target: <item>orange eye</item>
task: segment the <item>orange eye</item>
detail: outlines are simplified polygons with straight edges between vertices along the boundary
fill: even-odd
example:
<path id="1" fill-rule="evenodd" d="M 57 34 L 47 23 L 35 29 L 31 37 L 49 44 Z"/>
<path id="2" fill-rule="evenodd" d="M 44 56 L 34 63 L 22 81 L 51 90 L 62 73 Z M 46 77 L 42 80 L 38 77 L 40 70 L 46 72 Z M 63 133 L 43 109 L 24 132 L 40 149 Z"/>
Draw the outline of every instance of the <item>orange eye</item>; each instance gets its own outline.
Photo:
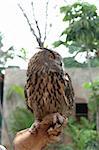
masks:
<path id="1" fill-rule="evenodd" d="M 54 57 L 51 53 L 49 56 L 49 58 L 55 59 L 55 55 Z"/>

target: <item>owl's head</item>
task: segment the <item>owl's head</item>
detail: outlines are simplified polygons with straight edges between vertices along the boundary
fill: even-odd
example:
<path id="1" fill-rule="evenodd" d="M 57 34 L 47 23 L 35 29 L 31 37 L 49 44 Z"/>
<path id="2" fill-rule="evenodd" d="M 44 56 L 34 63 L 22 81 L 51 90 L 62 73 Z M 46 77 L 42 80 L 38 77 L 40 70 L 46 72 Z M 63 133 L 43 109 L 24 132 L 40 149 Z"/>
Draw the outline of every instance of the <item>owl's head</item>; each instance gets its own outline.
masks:
<path id="1" fill-rule="evenodd" d="M 44 48 L 40 48 L 40 52 L 42 56 L 45 61 L 53 64 L 54 63 L 59 66 L 62 66 L 62 57 L 59 55 L 60 54 L 52 50 Z"/>
<path id="2" fill-rule="evenodd" d="M 44 70 L 49 70 L 49 67 L 51 71 L 56 72 L 63 72 L 64 67 L 63 67 L 62 63 L 63 65 L 62 57 L 56 52 L 49 49 L 42 48 L 38 48 L 39 51 L 34 55 L 32 56 L 29 62 L 28 67 L 28 72 L 31 72 L 32 69 L 32 73 L 34 71 L 38 71 L 44 69 L 42 70 L 46 69 Z"/>

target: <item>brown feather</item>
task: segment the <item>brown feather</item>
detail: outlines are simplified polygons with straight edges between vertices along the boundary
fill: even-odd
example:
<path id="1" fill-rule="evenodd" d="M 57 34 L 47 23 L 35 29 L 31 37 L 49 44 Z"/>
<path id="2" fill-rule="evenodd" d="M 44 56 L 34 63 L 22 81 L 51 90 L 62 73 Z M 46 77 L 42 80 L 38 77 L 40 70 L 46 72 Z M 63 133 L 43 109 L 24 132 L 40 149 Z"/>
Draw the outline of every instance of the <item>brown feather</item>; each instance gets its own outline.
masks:
<path id="1" fill-rule="evenodd" d="M 63 115 L 67 117 L 70 115 L 73 108 L 74 98 L 74 94 L 70 77 L 67 73 L 65 73 L 61 65 L 62 64 L 62 60 L 61 56 L 57 53 L 53 51 L 46 49 L 42 49 L 31 58 L 28 65 L 27 74 L 27 82 L 25 88 L 26 101 L 27 105 L 31 111 L 33 111 L 36 118 L 36 119 L 41 120 L 47 115 L 53 113 L 58 112 Z"/>

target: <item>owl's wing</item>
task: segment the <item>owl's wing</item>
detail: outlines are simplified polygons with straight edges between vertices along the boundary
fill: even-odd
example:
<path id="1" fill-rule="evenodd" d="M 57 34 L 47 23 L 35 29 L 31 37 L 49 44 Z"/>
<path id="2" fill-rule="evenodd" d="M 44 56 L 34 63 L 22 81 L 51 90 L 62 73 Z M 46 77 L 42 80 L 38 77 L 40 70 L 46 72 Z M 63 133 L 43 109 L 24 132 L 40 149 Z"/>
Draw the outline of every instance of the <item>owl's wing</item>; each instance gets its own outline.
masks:
<path id="1" fill-rule="evenodd" d="M 26 103 L 27 108 L 32 112 L 33 112 L 33 108 L 32 108 L 30 103 L 29 100 L 29 93 L 28 93 L 31 89 L 30 90 L 31 87 L 28 80 L 27 81 L 27 82 L 24 88 L 24 92 Z"/>
<path id="2" fill-rule="evenodd" d="M 74 101 L 75 95 L 74 97 L 74 92 L 71 79 L 69 75 L 66 73 L 65 74 L 64 78 L 66 83 L 65 94 L 71 107 L 74 106 Z"/>
<path id="3" fill-rule="evenodd" d="M 54 111 L 58 112 L 66 117 L 68 117 L 72 114 L 73 110 L 74 102 L 74 93 L 71 80 L 68 74 L 56 72 L 50 72 L 48 86 L 47 84 L 48 91 L 50 94 L 49 101 L 49 105 L 52 112 L 56 112 Z M 52 106 L 51 104 L 52 101 Z"/>

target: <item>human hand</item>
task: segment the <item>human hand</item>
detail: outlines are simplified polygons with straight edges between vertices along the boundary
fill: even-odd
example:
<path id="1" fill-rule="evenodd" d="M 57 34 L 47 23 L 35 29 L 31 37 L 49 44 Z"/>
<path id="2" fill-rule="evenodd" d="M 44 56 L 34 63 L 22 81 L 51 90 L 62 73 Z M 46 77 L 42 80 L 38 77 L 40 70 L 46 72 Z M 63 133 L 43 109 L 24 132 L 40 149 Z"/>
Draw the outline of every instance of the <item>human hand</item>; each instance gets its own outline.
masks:
<path id="1" fill-rule="evenodd" d="M 36 136 L 38 140 L 39 142 L 40 140 L 41 145 L 47 145 L 48 143 L 52 143 L 57 142 L 61 140 L 61 135 L 63 132 L 63 128 L 66 126 L 68 119 L 65 118 L 58 113 L 52 113 L 54 114 L 50 114 L 46 116 L 43 120 L 43 121 L 40 122 L 36 125 L 38 126 L 34 128 L 33 124 L 29 130 L 32 134 L 36 135 Z"/>
<path id="2" fill-rule="evenodd" d="M 68 119 L 66 119 L 58 113 L 53 113 L 48 115 L 40 122 L 39 123 L 36 127 L 35 129 L 33 125 L 32 124 L 31 128 L 23 130 L 17 133 L 16 137 L 15 138 L 13 143 L 14 145 L 14 150 L 41 150 L 43 148 L 47 146 L 47 144 L 56 142 L 60 140 L 61 135 L 63 131 L 64 126 L 66 126 L 67 120 Z"/>

